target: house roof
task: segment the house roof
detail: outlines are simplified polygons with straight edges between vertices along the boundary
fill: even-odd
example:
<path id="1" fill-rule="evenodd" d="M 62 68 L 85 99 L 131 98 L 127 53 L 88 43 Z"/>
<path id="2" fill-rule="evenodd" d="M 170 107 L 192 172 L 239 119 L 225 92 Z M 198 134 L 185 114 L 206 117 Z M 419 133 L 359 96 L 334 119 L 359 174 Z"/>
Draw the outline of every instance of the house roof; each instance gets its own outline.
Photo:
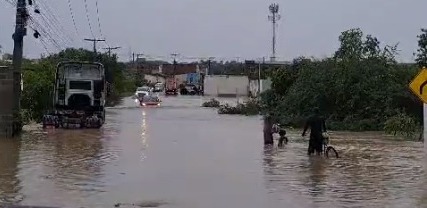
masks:
<path id="1" fill-rule="evenodd" d="M 176 64 L 176 66 L 175 66 L 172 64 L 164 64 L 161 66 L 162 70 L 162 74 L 170 75 L 175 74 L 175 75 L 182 74 L 194 73 L 197 72 L 198 65 L 196 64 L 183 64 L 179 63 L 181 64 Z"/>

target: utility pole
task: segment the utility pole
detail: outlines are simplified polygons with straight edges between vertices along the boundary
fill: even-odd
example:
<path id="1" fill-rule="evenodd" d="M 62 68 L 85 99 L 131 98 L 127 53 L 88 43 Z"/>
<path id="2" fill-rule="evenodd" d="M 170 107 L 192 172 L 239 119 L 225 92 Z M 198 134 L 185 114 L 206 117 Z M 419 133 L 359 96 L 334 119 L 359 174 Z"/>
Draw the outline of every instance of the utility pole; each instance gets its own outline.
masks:
<path id="1" fill-rule="evenodd" d="M 260 95 L 261 91 L 261 63 L 259 60 L 258 65 L 258 96 Z"/>
<path id="2" fill-rule="evenodd" d="M 175 90 L 176 89 L 177 89 L 175 76 L 177 64 L 176 60 L 176 56 L 178 56 L 178 54 L 176 53 L 172 53 L 171 55 L 173 58 L 173 71 L 172 76 Z"/>
<path id="3" fill-rule="evenodd" d="M 207 75 L 212 75 L 211 68 L 211 61 L 216 57 L 208 57 L 207 70 L 206 76 Z"/>
<path id="4" fill-rule="evenodd" d="M 271 15 L 268 16 L 268 18 L 272 23 L 273 29 L 272 46 L 272 52 L 271 61 L 274 62 L 276 57 L 276 28 L 277 24 L 275 23 L 282 17 L 278 14 L 279 10 L 279 5 L 276 3 L 274 3 L 269 6 L 269 10 L 271 14 Z"/>
<path id="5" fill-rule="evenodd" d="M 176 53 L 172 53 L 171 55 L 173 58 L 173 77 L 175 77 L 177 63 L 176 60 L 176 56 L 178 56 L 178 54 Z"/>
<path id="6" fill-rule="evenodd" d="M 26 35 L 27 31 L 25 26 L 29 16 L 28 12 L 26 8 L 26 0 L 17 0 L 16 21 L 15 31 L 12 37 L 14 41 L 13 60 L 13 81 L 14 79 L 13 90 L 14 95 L 13 116 L 14 121 L 13 124 L 13 135 L 21 131 L 22 125 L 22 121 L 19 115 L 20 115 L 21 105 L 20 107 L 21 89 L 21 71 L 23 55 L 23 40 Z"/>
<path id="7" fill-rule="evenodd" d="M 105 39 L 84 39 L 85 41 L 89 41 L 93 42 L 93 47 L 94 57 L 94 61 L 97 61 L 97 50 L 96 43 L 99 42 L 105 42 Z"/>
<path id="8" fill-rule="evenodd" d="M 120 47 L 108 47 L 103 49 L 109 50 L 108 51 L 109 58 L 110 56 L 111 58 L 111 50 L 114 50 L 122 48 Z"/>

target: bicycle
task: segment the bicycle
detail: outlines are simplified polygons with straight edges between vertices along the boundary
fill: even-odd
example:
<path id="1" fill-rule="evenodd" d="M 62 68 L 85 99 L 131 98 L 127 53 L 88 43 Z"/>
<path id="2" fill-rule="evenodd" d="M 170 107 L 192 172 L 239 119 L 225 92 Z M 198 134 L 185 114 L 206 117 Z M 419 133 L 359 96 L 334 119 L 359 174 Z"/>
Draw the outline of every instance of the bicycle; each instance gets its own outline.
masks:
<path id="1" fill-rule="evenodd" d="M 323 153 L 328 159 L 331 152 L 332 154 L 333 152 L 333 156 L 334 154 L 336 158 L 339 158 L 339 155 L 335 148 L 333 146 L 329 146 L 329 136 L 325 136 L 321 135 L 324 137 L 323 140 Z"/>

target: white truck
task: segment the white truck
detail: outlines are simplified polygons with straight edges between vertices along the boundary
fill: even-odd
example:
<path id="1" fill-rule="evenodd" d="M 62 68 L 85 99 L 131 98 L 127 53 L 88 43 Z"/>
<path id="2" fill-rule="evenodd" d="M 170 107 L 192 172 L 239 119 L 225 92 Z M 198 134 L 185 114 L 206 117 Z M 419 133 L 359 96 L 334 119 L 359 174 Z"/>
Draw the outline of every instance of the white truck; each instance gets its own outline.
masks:
<path id="1" fill-rule="evenodd" d="M 53 104 L 54 108 L 52 112 L 43 116 L 43 127 L 51 126 L 69 128 L 70 126 L 77 125 L 81 128 L 99 128 L 104 124 L 105 120 L 106 86 L 105 71 L 103 64 L 93 62 L 60 62 L 57 66 L 53 97 Z"/>

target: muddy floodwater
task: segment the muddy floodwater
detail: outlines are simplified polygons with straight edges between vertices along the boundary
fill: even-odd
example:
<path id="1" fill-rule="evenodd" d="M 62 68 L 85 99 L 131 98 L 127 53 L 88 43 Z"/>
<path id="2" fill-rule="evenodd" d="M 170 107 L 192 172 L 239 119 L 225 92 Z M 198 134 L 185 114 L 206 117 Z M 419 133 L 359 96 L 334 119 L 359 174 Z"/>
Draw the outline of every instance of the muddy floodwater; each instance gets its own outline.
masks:
<path id="1" fill-rule="evenodd" d="M 13 204 L 39 206 L 79 208 L 84 207 L 131 207 L 230 208 L 299 207 L 303 208 L 344 207 L 427 207 L 427 188 L 423 174 L 423 144 L 418 142 L 397 141 L 378 133 L 331 133 L 331 144 L 335 146 L 342 156 L 338 159 L 327 159 L 320 157 L 308 158 L 306 154 L 307 140 L 300 137 L 300 131 L 289 131 L 290 142 L 282 150 L 275 147 L 264 147 L 262 139 L 262 122 L 260 117 L 218 115 L 214 109 L 201 108 L 201 97 L 165 97 L 160 108 L 140 108 L 129 98 L 120 106 L 107 109 L 107 123 L 101 129 L 81 130 L 42 129 L 34 126 L 19 139 L 12 140 L 0 139 L 0 204 Z"/>

